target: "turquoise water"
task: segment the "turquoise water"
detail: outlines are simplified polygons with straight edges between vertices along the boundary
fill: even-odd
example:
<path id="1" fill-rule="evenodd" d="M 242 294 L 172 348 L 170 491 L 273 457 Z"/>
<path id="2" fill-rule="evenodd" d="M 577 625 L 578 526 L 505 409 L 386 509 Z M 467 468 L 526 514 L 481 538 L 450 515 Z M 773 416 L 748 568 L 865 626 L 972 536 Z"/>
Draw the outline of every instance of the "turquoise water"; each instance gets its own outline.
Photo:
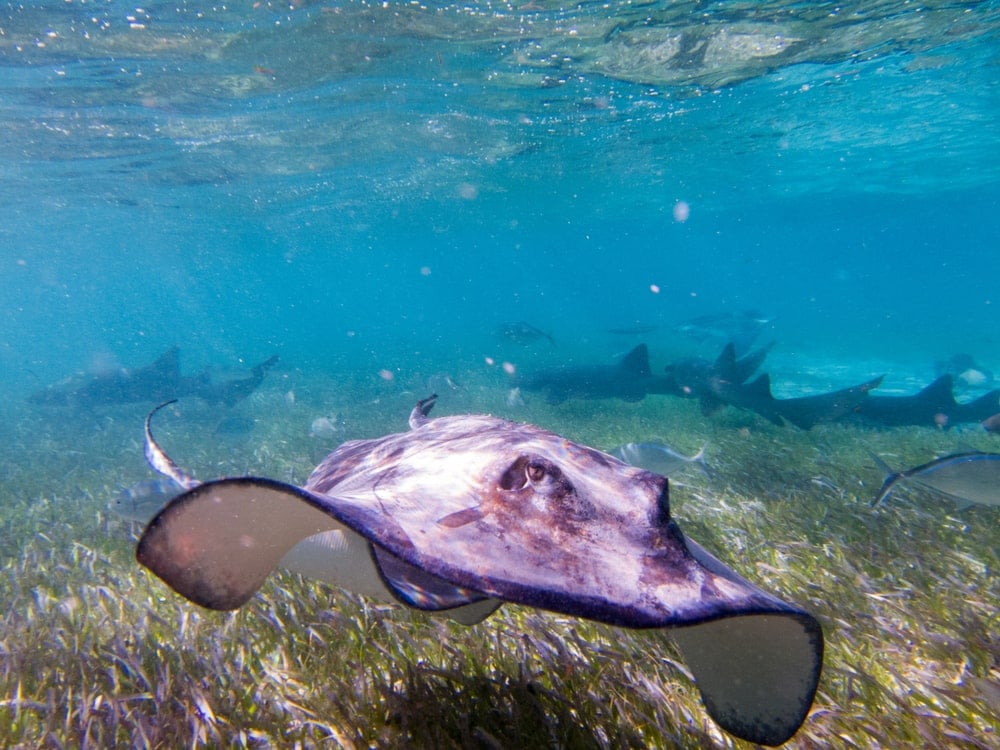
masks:
<path id="1" fill-rule="evenodd" d="M 479 4 L 345 3 L 244 4 L 61 2 L 6 7 L 0 14 L 2 264 L 0 366 L 13 399 L 74 372 L 144 364 L 176 343 L 186 368 L 237 367 L 278 352 L 287 366 L 327 372 L 473 367 L 498 351 L 491 333 L 500 321 L 527 320 L 602 363 L 625 349 L 605 328 L 649 324 L 654 366 L 690 347 L 670 326 L 697 315 L 753 307 L 776 319 L 768 333 L 785 355 L 892 359 L 899 370 L 922 375 L 935 359 L 966 351 L 1000 371 L 997 300 L 1000 156 L 996 2 L 958 4 L 862 3 Z M 679 201 L 690 207 L 684 223 L 672 215 Z"/>
<path id="2" fill-rule="evenodd" d="M 482 411 L 537 424 L 598 448 L 657 439 L 689 455 L 704 447 L 712 479 L 690 472 L 672 485 L 672 507 L 684 529 L 756 583 L 817 613 L 827 637 L 826 672 L 799 747 L 995 745 L 997 734 L 997 511 L 901 491 L 876 511 L 869 505 L 883 479 L 871 452 L 899 470 L 960 449 L 1000 450 L 975 422 L 957 429 L 834 424 L 798 431 L 731 407 L 706 417 L 695 402 L 653 394 L 642 401 L 572 398 L 554 405 L 542 393 L 516 392 L 503 364 L 519 374 L 557 365 L 611 365 L 639 343 L 647 343 L 655 376 L 680 357 L 715 357 L 726 339 L 691 337 L 679 324 L 701 316 L 753 311 L 777 396 L 813 394 L 885 375 L 880 394 L 912 393 L 936 377 L 935 362 L 966 352 L 984 372 L 984 381 L 959 388 L 961 401 L 999 386 L 1000 357 L 1000 3 L 552 2 L 160 2 L 49 0 L 0 6 L 0 551 L 0 598 L 13 611 L 0 634 L 0 744 L 114 744 L 162 721 L 161 747 L 196 743 L 197 721 L 168 716 L 207 697 L 220 719 L 216 745 L 235 745 L 258 721 L 275 747 L 291 745 L 285 708 L 236 706 L 224 685 L 272 687 L 275 673 L 241 661 L 172 665 L 200 653 L 186 627 L 219 644 L 230 625 L 174 596 L 134 561 L 135 529 L 111 512 L 116 495 L 152 476 L 142 456 L 142 418 L 158 399 L 124 404 L 39 405 L 28 396 L 53 383 L 143 367 L 177 346 L 184 376 L 206 372 L 215 385 L 246 377 L 254 365 L 281 356 L 254 393 L 233 407 L 190 397 L 158 416 L 157 432 L 169 453 L 198 479 L 250 473 L 298 483 L 339 442 L 403 430 L 415 398 L 439 391 L 438 415 Z M 644 637 L 550 617 L 504 626 L 431 631 L 394 609 L 364 636 L 417 645 L 355 682 L 312 625 L 368 606 L 285 577 L 253 602 L 253 612 L 287 599 L 296 613 L 272 640 L 308 655 L 288 682 L 310 686 L 302 716 L 338 716 L 360 746 L 394 746 L 407 738 L 388 699 L 400 670 L 455 666 L 437 646 L 472 643 L 500 656 L 482 669 L 498 679 L 548 669 L 504 653 L 535 630 L 567 645 Z M 573 682 L 581 668 L 598 690 L 554 685 L 571 718 L 596 715 L 595 739 L 632 723 L 665 747 L 657 725 L 686 727 L 688 746 L 704 746 L 706 720 L 696 697 L 641 700 L 648 685 L 684 685 L 684 675 L 641 642 L 630 657 L 598 647 L 552 673 Z M 180 687 L 109 666 L 108 643 L 178 677 Z M 500 324 L 522 320 L 550 337 L 520 344 L 497 335 Z M 252 613 L 227 620 L 250 643 L 270 621 Z M 607 692 L 637 702 L 636 718 L 608 710 Z M 124 707 L 90 735 L 100 703 Z M 326 651 L 335 662 L 318 680 L 307 665 Z"/>

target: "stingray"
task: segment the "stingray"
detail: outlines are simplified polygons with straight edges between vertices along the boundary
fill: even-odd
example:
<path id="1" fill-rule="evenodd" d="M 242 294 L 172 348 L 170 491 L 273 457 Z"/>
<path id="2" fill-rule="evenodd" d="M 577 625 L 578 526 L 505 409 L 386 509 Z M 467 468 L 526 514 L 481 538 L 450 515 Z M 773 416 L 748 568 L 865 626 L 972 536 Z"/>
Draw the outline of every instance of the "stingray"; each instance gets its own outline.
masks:
<path id="1" fill-rule="evenodd" d="M 146 418 L 146 454 L 154 468 L 189 488 L 150 521 L 137 546 L 137 559 L 179 593 L 201 606 L 217 610 L 237 609 L 253 596 L 276 566 L 283 566 L 363 594 L 475 624 L 506 601 L 630 628 L 667 628 L 691 669 L 709 714 L 726 732 L 757 743 L 778 745 L 795 733 L 810 709 L 821 669 L 823 646 L 822 628 L 811 614 L 754 586 L 684 534 L 671 514 L 667 479 L 532 425 L 515 423 L 483 414 L 428 418 L 436 397 L 429 397 L 412 410 L 409 432 L 345 443 L 325 458 L 301 487 L 265 478 L 229 478 L 197 484 L 156 445 Z"/>
<path id="2" fill-rule="evenodd" d="M 897 484 L 913 484 L 944 496 L 955 502 L 960 510 L 974 504 L 998 506 L 1000 502 L 1000 454 L 975 451 L 969 451 L 944 456 L 918 466 L 902 471 L 894 471 L 876 456 L 872 456 L 876 463 L 887 475 L 872 504 L 878 505 L 887 499 Z"/>

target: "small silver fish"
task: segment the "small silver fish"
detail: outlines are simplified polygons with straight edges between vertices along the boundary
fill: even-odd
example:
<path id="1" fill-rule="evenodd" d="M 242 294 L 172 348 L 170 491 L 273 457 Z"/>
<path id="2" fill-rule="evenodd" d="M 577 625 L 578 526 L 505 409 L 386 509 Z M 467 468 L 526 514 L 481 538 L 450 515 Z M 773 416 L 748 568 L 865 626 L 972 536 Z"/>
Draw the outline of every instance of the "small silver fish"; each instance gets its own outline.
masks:
<path id="1" fill-rule="evenodd" d="M 552 335 L 525 321 L 518 321 L 514 322 L 506 322 L 499 325 L 496 330 L 497 337 L 524 346 L 531 345 L 545 339 L 554 347 L 556 343 Z"/>
<path id="2" fill-rule="evenodd" d="M 158 478 L 139 482 L 118 492 L 111 501 L 110 508 L 114 513 L 126 520 L 145 524 L 171 500 L 182 492 L 182 488 L 177 485 L 174 481 L 166 478 Z"/>
<path id="3" fill-rule="evenodd" d="M 875 455 L 871 456 L 886 474 L 886 479 L 872 503 L 876 507 L 889 496 L 897 484 L 910 483 L 945 496 L 954 501 L 960 510 L 974 504 L 1000 506 L 1000 454 L 973 451 L 948 455 L 903 471 L 894 471 Z"/>
<path id="4" fill-rule="evenodd" d="M 612 449 L 609 454 L 630 465 L 665 476 L 669 476 L 683 469 L 690 464 L 696 464 L 706 476 L 711 477 L 711 472 L 704 455 L 705 445 L 693 456 L 686 456 L 676 451 L 665 444 L 652 442 L 630 443 Z"/>
<path id="5" fill-rule="evenodd" d="M 331 417 L 322 416 L 316 418 L 311 422 L 309 433 L 311 437 L 323 439 L 332 439 L 343 429 L 343 425 L 339 416 L 335 415 Z"/>

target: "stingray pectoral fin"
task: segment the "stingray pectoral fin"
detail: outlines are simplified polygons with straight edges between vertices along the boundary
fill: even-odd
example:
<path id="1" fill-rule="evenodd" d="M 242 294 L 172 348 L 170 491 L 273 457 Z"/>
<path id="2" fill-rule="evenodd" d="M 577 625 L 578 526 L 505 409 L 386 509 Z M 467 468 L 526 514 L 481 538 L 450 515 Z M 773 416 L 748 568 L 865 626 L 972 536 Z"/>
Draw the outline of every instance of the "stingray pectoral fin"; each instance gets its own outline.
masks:
<path id="1" fill-rule="evenodd" d="M 297 544 L 278 562 L 279 566 L 309 578 L 320 580 L 358 594 L 388 602 L 399 602 L 414 608 L 441 613 L 465 625 L 477 624 L 501 606 L 502 602 L 451 584 L 404 562 L 369 542 L 351 529 L 343 527 L 310 536 Z"/>
<path id="2" fill-rule="evenodd" d="M 671 630 L 669 635 L 676 643 L 693 674 L 707 711 L 718 724 L 733 735 L 764 745 L 774 746 L 782 744 L 796 732 L 809 711 L 816 688 L 820 667 L 816 646 L 818 625 L 810 616 L 788 613 L 735 616 Z"/>
<path id="3" fill-rule="evenodd" d="M 368 541 L 348 528 L 343 527 L 314 535 L 302 540 L 288 551 L 278 563 L 280 567 L 311 579 L 322 581 L 349 591 L 386 602 L 396 601 L 394 595 L 386 586 L 371 555 Z"/>
<path id="4" fill-rule="evenodd" d="M 454 585 L 424 569 L 410 564 L 380 546 L 372 544 L 371 557 L 378 569 L 383 583 L 396 600 L 410 607 L 431 612 L 440 612 L 465 625 L 472 625 L 486 618 L 502 605 L 502 601 L 488 596 L 477 591 Z"/>
<path id="5" fill-rule="evenodd" d="M 745 591 L 733 601 L 724 616 L 698 621 L 670 630 L 669 635 L 676 643 L 692 672 L 706 708 L 715 721 L 731 734 L 760 744 L 772 746 L 782 744 L 795 733 L 807 715 L 816 691 L 821 671 L 824 647 L 821 625 L 812 615 L 761 590 L 729 568 L 688 536 L 687 547 L 706 571 L 726 579 Z"/>
<path id="6" fill-rule="evenodd" d="M 149 524 L 137 545 L 137 560 L 179 593 L 199 605 L 216 610 L 230 610 L 241 606 L 260 588 L 266 578 L 287 553 L 306 537 L 341 527 L 331 516 L 315 507 L 315 497 L 297 487 L 267 479 L 239 478 L 204 483 L 174 499 Z"/>

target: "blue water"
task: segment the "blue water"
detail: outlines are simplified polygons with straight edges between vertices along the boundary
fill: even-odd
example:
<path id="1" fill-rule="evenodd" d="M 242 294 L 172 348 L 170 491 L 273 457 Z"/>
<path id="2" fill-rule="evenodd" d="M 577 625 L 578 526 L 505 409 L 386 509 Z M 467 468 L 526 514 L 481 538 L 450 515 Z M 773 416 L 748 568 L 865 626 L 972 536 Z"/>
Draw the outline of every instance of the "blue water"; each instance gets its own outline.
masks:
<path id="1" fill-rule="evenodd" d="M 876 512 L 869 505 L 883 479 L 869 452 L 900 470 L 965 447 L 1000 450 L 975 423 L 952 430 L 843 426 L 802 432 L 735 409 L 705 416 L 695 402 L 655 395 L 643 402 L 519 399 L 503 370 L 611 363 L 644 341 L 656 372 L 679 357 L 716 357 L 724 340 L 697 341 L 676 328 L 696 316 L 751 311 L 768 321 L 757 343 L 775 342 L 766 366 L 780 398 L 846 387 L 884 374 L 881 393 L 912 393 L 935 378 L 935 361 L 967 352 L 990 376 L 1000 371 L 1000 2 L 764 2 L 481 0 L 447 4 L 414 1 L 27 0 L 0 4 L 0 520 L 11 611 L 3 644 L 29 642 L 23 662 L 3 646 L 13 738 L 31 711 L 41 716 L 38 743 L 88 744 L 91 723 L 107 720 L 108 737 L 145 736 L 165 717 L 209 690 L 220 728 L 248 742 L 225 674 L 190 674 L 194 699 L 168 685 L 166 702 L 128 656 L 105 670 L 122 695 L 104 702 L 86 678 L 117 650 L 160 659 L 160 624 L 121 636 L 113 616 L 146 607 L 127 582 L 148 574 L 134 563 L 133 537 L 108 503 L 152 476 L 142 454 L 142 418 L 154 404 L 40 406 L 28 395 L 68 377 L 142 367 L 177 345 L 185 376 L 207 370 L 216 385 L 280 354 L 257 393 L 234 408 L 190 397 L 158 416 L 158 435 L 179 464 L 199 478 L 253 474 L 299 483 L 340 441 L 402 430 L 416 397 L 442 391 L 436 415 L 478 410 L 536 423 L 598 448 L 663 439 L 687 455 L 706 445 L 714 479 L 673 484 L 671 502 L 684 526 L 750 578 L 817 612 L 828 635 L 829 665 L 805 743 L 890 744 L 871 728 L 941 746 L 973 736 L 983 747 L 995 740 L 996 508 L 955 511 L 950 502 L 896 494 Z M 408 731 L 390 689 L 357 679 L 358 698 L 389 722 L 382 744 Z M 330 706 L 351 707 L 324 688 L 287 715 L 306 728 Z M 118 586 L 123 597 L 78 634 L 73 612 Z M 497 337 L 498 325 L 524 320 L 553 337 L 520 346 Z M 632 720 L 617 700 L 578 713 L 606 717 L 598 743 Z M 529 665 L 496 685 L 527 685 L 532 716 L 538 712 Z M 247 685 L 276 680 L 267 663 L 244 673 Z M 566 695 L 555 719 L 574 721 L 573 695 Z M 22 684 L 19 664 L 38 664 L 38 680 Z M 100 655 L 85 668 L 66 670 L 88 648 Z M 308 683 L 280 668 L 281 691 Z M 560 669 L 574 683 L 585 684 L 559 649 Z M 64 650 L 35 639 L 46 622 Z M 708 740 L 702 723 L 686 741 Z"/>
<path id="2" fill-rule="evenodd" d="M 655 365 L 684 351 L 689 342 L 669 334 L 672 324 L 700 314 L 755 308 L 776 319 L 768 333 L 782 354 L 854 360 L 884 359 L 919 376 L 938 358 L 965 351 L 1000 371 L 997 282 L 1000 277 L 1000 3 L 811 3 L 529 4 L 297 3 L 88 3 L 58 1 L 0 8 L 0 198 L 4 219 L 0 228 L 0 359 L 6 394 L 15 399 L 73 372 L 144 364 L 173 344 L 181 345 L 185 371 L 207 364 L 234 369 L 278 352 L 287 366 L 327 373 L 427 368 L 430 362 L 471 366 L 497 352 L 492 332 L 499 322 L 524 319 L 552 333 L 564 348 L 605 362 L 627 346 L 603 331 L 640 322 L 658 328 L 649 337 Z M 673 217 L 680 201 L 690 207 L 686 222 Z"/>

